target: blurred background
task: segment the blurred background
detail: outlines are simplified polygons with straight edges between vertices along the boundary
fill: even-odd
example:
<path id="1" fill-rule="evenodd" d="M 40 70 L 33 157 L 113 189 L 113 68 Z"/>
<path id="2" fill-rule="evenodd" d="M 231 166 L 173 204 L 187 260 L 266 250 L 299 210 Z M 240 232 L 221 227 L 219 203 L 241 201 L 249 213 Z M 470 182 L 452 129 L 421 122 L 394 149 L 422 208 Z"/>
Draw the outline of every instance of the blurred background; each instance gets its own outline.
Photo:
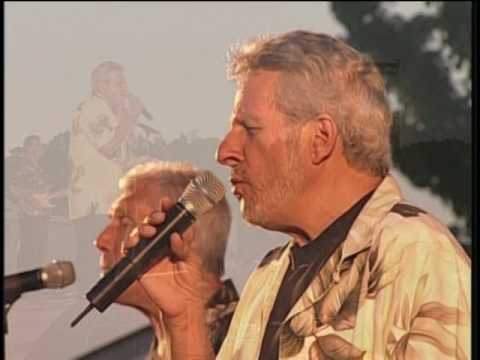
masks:
<path id="1" fill-rule="evenodd" d="M 381 67 L 386 79 L 395 121 L 392 137 L 394 170 L 406 198 L 434 215 L 449 226 L 469 254 L 471 246 L 472 205 L 471 32 L 471 2 L 258 2 L 254 3 L 190 2 L 177 3 L 161 2 L 5 2 L 5 203 L 4 270 L 6 275 L 43 266 L 52 259 L 74 260 L 78 250 L 69 218 L 66 192 L 69 176 L 68 149 L 72 121 L 76 107 L 90 94 L 90 74 L 98 63 L 111 60 L 123 65 L 131 91 L 143 101 L 154 120 L 143 119 L 131 140 L 131 152 L 139 158 L 145 156 L 165 160 L 188 160 L 201 167 L 211 169 L 227 184 L 228 172 L 215 162 L 214 156 L 219 140 L 227 130 L 234 92 L 234 84 L 226 80 L 226 53 L 230 46 L 265 33 L 278 33 L 296 29 L 324 32 L 344 39 L 363 52 L 370 54 Z M 87 303 L 82 292 L 73 286 L 60 290 L 45 290 L 24 294 L 9 311 L 5 354 L 7 359 L 143 359 L 152 340 L 148 322 L 140 313 L 113 304 L 103 315 L 92 311 L 74 330 L 68 324 Z M 234 220 L 227 250 L 226 273 L 240 292 L 248 276 L 269 249 L 284 242 L 286 237 L 251 227 L 241 221 L 237 201 L 228 193 Z M 32 186 L 30 179 L 40 172 L 56 196 L 51 198 L 39 224 L 30 226 L 36 233 L 46 232 L 42 240 L 31 239 L 31 244 L 25 243 L 24 205 L 13 193 L 16 186 Z M 73 265 L 78 273 L 98 268 L 98 255 Z M 93 239 L 87 238 L 84 244 L 93 248 Z M 38 147 L 29 151 L 33 136 Z M 28 153 L 41 154 L 30 162 Z"/>

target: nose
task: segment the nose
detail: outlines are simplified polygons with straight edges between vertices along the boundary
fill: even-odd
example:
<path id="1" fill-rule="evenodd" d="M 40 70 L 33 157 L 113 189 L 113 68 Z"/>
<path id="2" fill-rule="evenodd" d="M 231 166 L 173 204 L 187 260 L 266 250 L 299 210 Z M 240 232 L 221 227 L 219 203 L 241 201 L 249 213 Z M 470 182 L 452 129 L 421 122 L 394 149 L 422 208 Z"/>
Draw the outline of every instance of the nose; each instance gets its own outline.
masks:
<path id="1" fill-rule="evenodd" d="M 102 252 L 108 252 L 113 250 L 113 239 L 112 232 L 110 228 L 111 227 L 106 227 L 98 236 L 94 243 L 97 248 L 98 249 Z"/>
<path id="2" fill-rule="evenodd" d="M 234 168 L 236 166 L 244 160 L 244 151 L 242 135 L 232 129 L 227 134 L 217 149 L 216 155 L 216 159 L 220 164 Z"/>

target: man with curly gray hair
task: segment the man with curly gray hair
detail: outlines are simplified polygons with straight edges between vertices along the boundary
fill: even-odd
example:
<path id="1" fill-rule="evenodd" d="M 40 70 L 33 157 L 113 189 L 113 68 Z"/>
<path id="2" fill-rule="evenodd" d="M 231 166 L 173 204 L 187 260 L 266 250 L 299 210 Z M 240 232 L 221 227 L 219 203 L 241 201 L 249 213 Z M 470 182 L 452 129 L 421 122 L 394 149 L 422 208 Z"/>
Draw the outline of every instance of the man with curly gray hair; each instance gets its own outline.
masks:
<path id="1" fill-rule="evenodd" d="M 470 359 L 471 261 L 448 229 L 432 216 L 405 201 L 395 180 L 390 174 L 390 131 L 392 123 L 383 78 L 374 62 L 342 41 L 327 35 L 303 31 L 293 31 L 276 36 L 265 37 L 249 43 L 232 53 L 229 74 L 238 83 L 230 129 L 219 146 L 217 160 L 231 169 L 231 182 L 245 220 L 262 228 L 287 234 L 291 237 L 287 244 L 268 253 L 246 283 L 226 338 L 218 355 L 220 359 Z M 205 287 L 192 272 L 177 286 L 189 289 L 188 296 L 173 303 L 169 296 L 150 286 L 147 290 L 165 312 L 166 324 L 174 345 L 175 359 L 206 359 L 214 357 L 205 340 L 206 328 L 202 322 L 205 300 L 200 289 Z M 189 260 L 188 241 L 177 236 L 171 242 L 183 265 L 195 265 Z M 150 224 L 162 222 L 163 210 L 150 215 Z M 145 226 L 144 233 L 152 232 L 152 226 Z M 183 334 L 192 334 L 187 342 Z"/>

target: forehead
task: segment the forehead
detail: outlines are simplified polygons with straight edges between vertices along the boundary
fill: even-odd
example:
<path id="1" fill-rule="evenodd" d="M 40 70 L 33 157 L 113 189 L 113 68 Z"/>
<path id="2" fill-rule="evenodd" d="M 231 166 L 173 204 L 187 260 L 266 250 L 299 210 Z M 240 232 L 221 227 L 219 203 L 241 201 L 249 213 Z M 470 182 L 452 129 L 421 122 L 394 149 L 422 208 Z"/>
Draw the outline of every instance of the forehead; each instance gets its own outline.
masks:
<path id="1" fill-rule="evenodd" d="M 116 69 L 112 69 L 108 74 L 108 80 L 111 81 L 125 81 L 125 78 L 123 70 Z"/>
<path id="2" fill-rule="evenodd" d="M 279 72 L 263 71 L 259 71 L 248 75 L 239 86 L 235 95 L 234 112 L 235 116 L 250 115 L 263 115 L 275 111 L 275 91 L 279 78 Z"/>
<path id="3" fill-rule="evenodd" d="M 110 216 L 119 218 L 124 217 L 129 217 L 135 220 L 142 219 L 149 214 L 152 210 L 151 198 L 147 196 L 143 193 L 125 193 L 120 195 L 117 199 L 112 205 L 109 212 Z"/>

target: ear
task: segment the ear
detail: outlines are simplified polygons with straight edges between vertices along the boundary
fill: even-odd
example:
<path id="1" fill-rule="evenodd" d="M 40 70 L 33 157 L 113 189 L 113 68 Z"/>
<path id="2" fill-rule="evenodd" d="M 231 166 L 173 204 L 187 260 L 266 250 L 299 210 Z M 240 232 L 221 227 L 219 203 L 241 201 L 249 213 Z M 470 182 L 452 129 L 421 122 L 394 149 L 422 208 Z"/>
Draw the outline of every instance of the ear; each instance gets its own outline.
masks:
<path id="1" fill-rule="evenodd" d="M 319 164 L 329 157 L 332 153 L 335 147 L 338 133 L 336 124 L 328 114 L 322 114 L 313 121 L 311 123 L 312 130 L 311 131 L 311 158 L 313 164 Z"/>
<path id="2" fill-rule="evenodd" d="M 188 228 L 183 234 L 182 236 L 184 240 L 188 245 L 190 247 L 195 246 L 194 241 L 193 241 L 196 235 L 197 229 L 197 228 L 194 223 L 193 225 Z"/>

